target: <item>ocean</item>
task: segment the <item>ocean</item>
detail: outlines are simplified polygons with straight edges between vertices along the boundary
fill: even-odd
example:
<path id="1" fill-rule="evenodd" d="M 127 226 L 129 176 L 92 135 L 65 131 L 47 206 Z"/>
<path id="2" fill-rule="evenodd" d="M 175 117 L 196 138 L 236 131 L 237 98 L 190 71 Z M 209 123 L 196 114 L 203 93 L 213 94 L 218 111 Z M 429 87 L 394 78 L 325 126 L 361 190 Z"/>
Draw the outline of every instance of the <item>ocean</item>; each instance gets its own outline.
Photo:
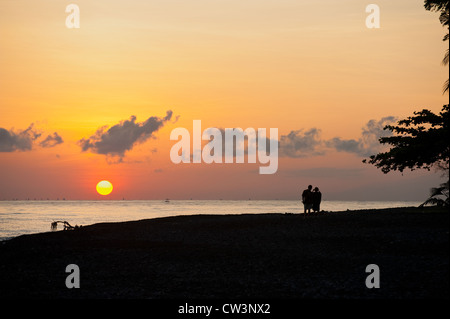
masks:
<path id="1" fill-rule="evenodd" d="M 38 233 L 51 231 L 51 222 L 58 220 L 68 221 L 72 226 L 79 225 L 84 226 L 104 222 L 117 222 L 183 215 L 212 214 L 247 214 L 270 213 L 303 213 L 303 205 L 297 200 L 172 200 L 168 201 L 162 200 L 122 200 L 118 201 L 106 200 L 93 201 L 85 200 L 54 200 L 18 201 L 0 201 L 0 241 L 25 234 Z M 329 211 L 344 211 L 348 209 L 352 210 L 418 206 L 421 202 L 401 201 L 322 201 L 320 210 Z M 58 230 L 62 229 L 62 225 L 58 223 Z"/>

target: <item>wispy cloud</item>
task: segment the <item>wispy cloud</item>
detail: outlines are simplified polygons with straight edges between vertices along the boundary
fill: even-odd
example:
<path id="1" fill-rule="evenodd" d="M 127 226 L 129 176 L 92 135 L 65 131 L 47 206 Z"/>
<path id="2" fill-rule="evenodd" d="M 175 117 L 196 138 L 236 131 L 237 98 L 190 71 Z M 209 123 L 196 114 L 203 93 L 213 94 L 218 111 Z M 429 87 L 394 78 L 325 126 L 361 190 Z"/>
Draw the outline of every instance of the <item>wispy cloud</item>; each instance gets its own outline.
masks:
<path id="1" fill-rule="evenodd" d="M 61 136 L 56 132 L 52 133 L 54 134 L 49 135 L 42 141 L 38 144 L 42 147 L 53 147 L 59 144 L 63 144 L 63 140 Z"/>

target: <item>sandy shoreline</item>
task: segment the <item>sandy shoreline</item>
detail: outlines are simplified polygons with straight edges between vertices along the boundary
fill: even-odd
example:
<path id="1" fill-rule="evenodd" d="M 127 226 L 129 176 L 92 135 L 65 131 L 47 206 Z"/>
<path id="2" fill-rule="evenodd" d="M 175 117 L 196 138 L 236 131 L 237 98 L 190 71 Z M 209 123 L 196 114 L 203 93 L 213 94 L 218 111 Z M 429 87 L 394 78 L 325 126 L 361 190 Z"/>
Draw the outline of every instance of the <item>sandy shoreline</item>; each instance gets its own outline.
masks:
<path id="1" fill-rule="evenodd" d="M 60 231 L 22 236 L 0 243 L 0 298 L 143 298 L 147 299 L 200 298 L 355 299 L 370 298 L 449 298 L 449 210 L 430 208 L 395 208 L 388 209 L 327 213 L 311 216 L 298 214 L 198 215 L 170 217 L 128 222 L 95 224 L 73 231 Z M 368 289 L 365 285 L 366 274 L 365 269 L 368 264 L 377 264 L 380 269 L 380 289 Z M 74 263 L 80 267 L 80 289 L 67 289 L 65 267 Z"/>

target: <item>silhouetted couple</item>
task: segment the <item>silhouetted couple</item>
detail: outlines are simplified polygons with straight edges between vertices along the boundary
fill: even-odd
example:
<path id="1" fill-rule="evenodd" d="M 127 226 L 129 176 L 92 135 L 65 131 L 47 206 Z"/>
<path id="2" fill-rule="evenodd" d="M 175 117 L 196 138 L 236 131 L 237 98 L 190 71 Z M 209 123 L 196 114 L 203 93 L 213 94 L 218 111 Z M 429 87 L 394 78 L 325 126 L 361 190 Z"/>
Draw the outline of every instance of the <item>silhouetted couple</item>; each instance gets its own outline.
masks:
<path id="1" fill-rule="evenodd" d="M 320 207 L 321 199 L 322 195 L 318 187 L 315 187 L 313 192 L 312 189 L 312 185 L 309 185 L 308 188 L 303 191 L 302 196 L 302 202 L 304 206 L 304 213 L 306 214 L 311 213 L 311 209 L 315 212 L 320 212 Z"/>

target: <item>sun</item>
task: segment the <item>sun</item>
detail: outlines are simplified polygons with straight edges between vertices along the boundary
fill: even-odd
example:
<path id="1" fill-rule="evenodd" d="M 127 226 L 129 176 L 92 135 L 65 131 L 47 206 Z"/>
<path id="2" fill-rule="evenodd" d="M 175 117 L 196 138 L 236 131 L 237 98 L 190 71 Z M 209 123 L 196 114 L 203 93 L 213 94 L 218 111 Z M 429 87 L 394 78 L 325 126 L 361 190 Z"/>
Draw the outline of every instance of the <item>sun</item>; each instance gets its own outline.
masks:
<path id="1" fill-rule="evenodd" d="M 97 192 L 101 195 L 107 195 L 111 193 L 113 189 L 113 186 L 110 181 L 103 180 L 99 182 L 96 187 Z"/>

